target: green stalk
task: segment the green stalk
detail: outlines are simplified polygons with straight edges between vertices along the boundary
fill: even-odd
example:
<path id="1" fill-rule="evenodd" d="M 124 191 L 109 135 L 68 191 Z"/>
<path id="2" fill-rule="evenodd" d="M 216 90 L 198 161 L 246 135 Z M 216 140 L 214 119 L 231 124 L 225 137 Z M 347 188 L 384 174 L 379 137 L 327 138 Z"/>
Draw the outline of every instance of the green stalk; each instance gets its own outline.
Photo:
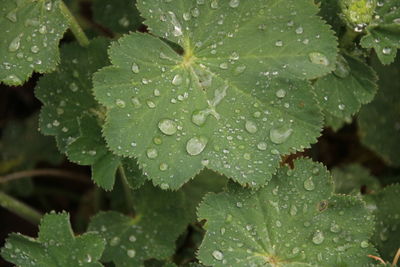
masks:
<path id="1" fill-rule="evenodd" d="M 75 18 L 70 11 L 63 1 L 61 1 L 60 4 L 60 9 L 63 14 L 67 20 L 69 24 L 71 32 L 72 32 L 80 45 L 85 47 L 89 45 L 89 40 Z"/>
<path id="2" fill-rule="evenodd" d="M 133 199 L 131 189 L 127 181 L 127 179 L 124 168 L 123 168 L 121 164 L 118 168 L 119 173 L 120 175 L 125 197 L 127 204 L 127 208 L 128 212 L 132 215 L 134 214 L 133 201 Z"/>
<path id="3" fill-rule="evenodd" d="M 33 224 L 39 224 L 41 219 L 43 215 L 34 209 L 30 207 L 22 202 L 0 191 L 0 206 L 21 217 L 25 219 Z"/>
<path id="4" fill-rule="evenodd" d="M 349 28 L 347 28 L 345 33 L 344 34 L 341 39 L 340 44 L 341 47 L 346 49 L 347 48 L 352 48 L 354 45 L 354 40 L 358 37 L 359 33 L 354 31 L 353 29 Z"/>

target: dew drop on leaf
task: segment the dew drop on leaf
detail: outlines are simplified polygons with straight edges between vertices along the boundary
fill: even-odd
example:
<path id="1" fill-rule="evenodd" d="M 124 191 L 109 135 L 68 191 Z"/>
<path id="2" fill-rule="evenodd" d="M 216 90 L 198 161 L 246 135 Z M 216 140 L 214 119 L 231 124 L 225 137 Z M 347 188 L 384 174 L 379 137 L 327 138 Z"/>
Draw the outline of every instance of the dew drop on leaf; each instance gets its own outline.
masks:
<path id="1" fill-rule="evenodd" d="M 204 125 L 206 121 L 209 114 L 210 113 L 206 110 L 198 110 L 193 112 L 192 117 L 191 119 L 193 123 L 199 126 L 200 126 Z"/>
<path id="2" fill-rule="evenodd" d="M 113 237 L 110 241 L 110 245 L 113 246 L 117 246 L 120 242 L 120 238 L 118 237 Z"/>
<path id="3" fill-rule="evenodd" d="M 128 257 L 133 258 L 135 257 L 136 253 L 137 252 L 133 249 L 129 249 L 128 251 L 127 249 L 127 253 Z"/>
<path id="4" fill-rule="evenodd" d="M 169 189 L 169 185 L 165 183 L 163 183 L 160 185 L 161 189 L 165 190 Z"/>
<path id="5" fill-rule="evenodd" d="M 139 73 L 139 66 L 135 63 L 133 63 L 131 67 L 132 72 L 136 74 Z"/>
<path id="6" fill-rule="evenodd" d="M 257 144 L 257 148 L 262 151 L 265 151 L 267 148 L 267 143 L 265 142 L 261 142 Z"/>
<path id="7" fill-rule="evenodd" d="M 10 52 L 14 52 L 18 50 L 20 48 L 21 36 L 19 35 L 13 39 L 9 45 L 8 49 Z"/>
<path id="8" fill-rule="evenodd" d="M 312 242 L 317 245 L 321 244 L 324 240 L 324 236 L 322 231 L 318 230 L 314 233 L 314 234 L 312 238 Z"/>
<path id="9" fill-rule="evenodd" d="M 115 102 L 116 105 L 121 108 L 125 108 L 126 105 L 124 101 L 120 99 L 117 99 Z"/>
<path id="10" fill-rule="evenodd" d="M 330 65 L 329 64 L 329 61 L 327 57 L 321 53 L 317 52 L 313 52 L 309 54 L 309 58 L 312 63 L 321 65 L 326 66 Z"/>
<path id="11" fill-rule="evenodd" d="M 283 127 L 273 128 L 270 131 L 270 138 L 273 143 L 277 144 L 281 144 L 285 142 L 291 135 L 293 131 L 294 130 L 286 126 L 281 126 Z"/>
<path id="12" fill-rule="evenodd" d="M 141 105 L 141 104 L 138 98 L 136 97 L 132 97 L 131 100 L 132 103 L 135 108 L 139 108 Z"/>
<path id="13" fill-rule="evenodd" d="M 158 151 L 154 148 L 149 148 L 146 152 L 148 158 L 153 159 L 157 157 L 158 155 Z"/>
<path id="14" fill-rule="evenodd" d="M 239 6 L 240 2 L 240 0 L 230 0 L 229 5 L 230 7 L 235 8 Z"/>
<path id="15" fill-rule="evenodd" d="M 176 86 L 182 84 L 183 80 L 182 76 L 180 74 L 176 74 L 173 78 L 172 80 L 172 84 Z"/>
<path id="16" fill-rule="evenodd" d="M 222 252 L 218 250 L 214 250 L 212 253 L 212 256 L 217 260 L 222 261 L 224 257 L 223 253 Z"/>
<path id="17" fill-rule="evenodd" d="M 361 242 L 360 245 L 362 248 L 367 248 L 369 245 L 368 241 L 365 240 Z"/>
<path id="18" fill-rule="evenodd" d="M 388 47 L 386 47 L 382 49 L 382 53 L 385 55 L 390 55 L 392 51 L 392 49 Z"/>
<path id="19" fill-rule="evenodd" d="M 168 168 L 168 164 L 164 163 L 161 163 L 159 167 L 160 170 L 162 171 L 166 171 Z"/>
<path id="20" fill-rule="evenodd" d="M 252 121 L 246 121 L 245 123 L 245 127 L 246 131 L 252 134 L 256 133 L 258 129 L 256 123 Z"/>
<path id="21" fill-rule="evenodd" d="M 37 53 L 38 53 L 40 49 L 39 48 L 39 47 L 35 45 L 31 47 L 31 52 L 36 54 Z"/>
<path id="22" fill-rule="evenodd" d="M 286 91 L 284 89 L 280 89 L 276 92 L 276 96 L 279 98 L 284 98 L 286 95 Z"/>
<path id="23" fill-rule="evenodd" d="M 158 124 L 158 129 L 159 127 L 160 131 L 166 135 L 174 135 L 177 131 L 177 124 L 173 121 L 169 119 L 161 119 Z"/>
<path id="24" fill-rule="evenodd" d="M 350 72 L 350 68 L 347 62 L 344 58 L 343 56 L 339 56 L 337 60 L 336 67 L 336 68 L 333 73 L 338 77 L 340 78 L 344 78 L 348 76 Z"/>
<path id="25" fill-rule="evenodd" d="M 186 145 L 186 150 L 188 154 L 193 156 L 198 155 L 204 150 L 208 142 L 208 140 L 207 138 L 203 136 L 198 136 L 200 137 L 194 137 L 188 140 L 187 144 Z"/>
<path id="26" fill-rule="evenodd" d="M 315 185 L 313 181 L 312 177 L 309 177 L 309 178 L 305 180 L 303 184 L 305 189 L 309 191 L 311 191 L 315 189 Z"/>

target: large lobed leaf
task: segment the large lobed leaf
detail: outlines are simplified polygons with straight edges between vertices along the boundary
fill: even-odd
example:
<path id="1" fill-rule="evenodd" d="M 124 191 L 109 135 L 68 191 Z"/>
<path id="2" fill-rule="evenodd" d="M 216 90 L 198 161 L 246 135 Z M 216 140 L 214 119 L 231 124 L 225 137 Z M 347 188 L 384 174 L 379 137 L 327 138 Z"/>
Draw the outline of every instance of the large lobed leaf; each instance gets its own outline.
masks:
<path id="1" fill-rule="evenodd" d="M 373 217 L 362 201 L 353 197 L 333 194 L 333 187 L 327 171 L 322 165 L 306 159 L 301 159 L 294 162 L 294 170 L 286 167 L 280 168 L 268 185 L 256 191 L 247 190 L 232 184 L 227 192 L 207 195 L 198 210 L 199 219 L 207 220 L 205 227 L 207 232 L 199 251 L 199 258 L 205 265 L 216 266 L 369 266 L 373 261 L 366 256 L 370 254 L 375 254 L 375 250 L 369 242 L 374 226 Z"/>
<path id="2" fill-rule="evenodd" d="M 97 261 L 101 258 L 105 245 L 104 240 L 98 235 L 94 233 L 86 233 L 77 237 L 74 236 L 69 221 L 69 215 L 66 213 L 55 214 L 51 213 L 44 216 L 40 224 L 38 237 L 36 239 L 19 234 L 12 233 L 7 239 L 5 246 L 1 249 L 1 254 L 4 259 L 17 265 L 23 267 L 43 266 L 50 267 L 70 267 L 83 266 L 88 267 L 103 266 Z"/>
<path id="3" fill-rule="evenodd" d="M 316 78 L 334 69 L 336 57 L 336 41 L 328 26 L 316 15 L 319 9 L 310 1 L 266 1 L 262 0 L 248 1 L 187 1 L 181 0 L 171 1 L 152 0 L 138 2 L 139 9 L 152 33 L 182 47 L 184 51 L 183 57 L 160 39 L 147 34 L 135 33 L 125 36 L 111 46 L 109 53 L 113 65 L 103 69 L 94 75 L 95 97 L 108 109 L 104 135 L 111 150 L 119 155 L 138 158 L 139 164 L 153 181 L 164 188 L 178 188 L 205 167 L 226 175 L 243 185 L 258 186 L 265 184 L 276 170 L 282 155 L 307 147 L 316 140 L 321 128 L 322 118 L 306 79 Z"/>
<path id="4" fill-rule="evenodd" d="M 43 103 L 40 119 L 40 128 L 43 134 L 55 136 L 60 150 L 67 155 L 70 160 L 82 165 L 92 165 L 92 179 L 100 186 L 107 190 L 112 190 L 114 183 L 117 169 L 121 167 L 125 173 L 131 185 L 135 186 L 140 184 L 144 181 L 144 177 L 139 170 L 136 162 L 132 160 L 125 160 L 109 152 L 102 137 L 101 129 L 102 119 L 104 115 L 101 108 L 92 95 L 92 74 L 108 63 L 106 52 L 108 42 L 101 38 L 92 40 L 88 47 L 84 48 L 75 43 L 66 45 L 61 48 L 62 64 L 57 71 L 40 78 L 36 90 L 36 95 Z"/>
<path id="5" fill-rule="evenodd" d="M 174 253 L 175 249 L 175 242 L 179 235 L 183 232 L 189 221 L 189 216 L 185 209 L 183 194 L 179 192 L 167 192 L 148 184 L 146 184 L 133 193 L 136 214 L 134 218 L 112 211 L 100 213 L 93 218 L 89 226 L 89 230 L 96 231 L 107 240 L 106 248 L 102 260 L 106 262 L 114 262 L 117 267 L 122 266 L 143 266 L 143 261 L 150 258 L 162 259 L 166 259 Z"/>
<path id="6" fill-rule="evenodd" d="M 5 0 L 0 2 L 0 27 L 2 30 L 2 37 L 0 40 L 0 57 L 3 61 L 0 65 L 0 81 L 8 85 L 20 85 L 29 78 L 34 71 L 42 73 L 53 71 L 59 61 L 59 53 L 58 48 L 59 42 L 68 27 L 68 23 L 60 9 L 61 0 L 40 0 L 36 1 L 28 0 Z"/>

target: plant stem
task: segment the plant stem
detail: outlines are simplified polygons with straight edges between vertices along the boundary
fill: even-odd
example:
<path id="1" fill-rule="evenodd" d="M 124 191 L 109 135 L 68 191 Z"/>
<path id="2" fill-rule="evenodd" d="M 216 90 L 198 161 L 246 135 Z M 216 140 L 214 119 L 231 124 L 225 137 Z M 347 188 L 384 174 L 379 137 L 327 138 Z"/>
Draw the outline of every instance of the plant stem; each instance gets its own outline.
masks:
<path id="1" fill-rule="evenodd" d="M 345 33 L 343 35 L 341 39 L 340 45 L 341 47 L 347 49 L 345 48 L 350 48 L 355 45 L 353 41 L 357 38 L 359 33 L 354 31 L 353 29 L 349 28 L 347 28 Z"/>
<path id="2" fill-rule="evenodd" d="M 13 213 L 14 213 L 32 223 L 33 224 L 39 224 L 42 216 L 42 214 L 20 201 L 8 195 L 1 191 L 0 192 L 0 206 L 8 210 Z"/>
<path id="3" fill-rule="evenodd" d="M 69 24 L 71 32 L 72 32 L 80 45 L 85 47 L 89 45 L 89 40 L 75 18 L 70 11 L 63 1 L 61 1 L 60 4 L 60 9 L 63 14 L 67 20 Z"/>
<path id="4" fill-rule="evenodd" d="M 6 183 L 10 181 L 16 180 L 29 177 L 42 176 L 52 176 L 67 179 L 73 180 L 85 183 L 89 183 L 89 179 L 84 175 L 77 173 L 63 170 L 55 169 L 38 169 L 34 170 L 29 170 L 12 173 L 4 176 L 0 176 L 0 184 L 2 183 Z"/>
<path id="5" fill-rule="evenodd" d="M 127 205 L 127 209 L 130 214 L 133 215 L 134 211 L 133 204 L 133 199 L 131 189 L 127 181 L 127 180 L 124 168 L 123 168 L 121 164 L 118 168 L 118 169 L 120 175 L 123 188 Z"/>

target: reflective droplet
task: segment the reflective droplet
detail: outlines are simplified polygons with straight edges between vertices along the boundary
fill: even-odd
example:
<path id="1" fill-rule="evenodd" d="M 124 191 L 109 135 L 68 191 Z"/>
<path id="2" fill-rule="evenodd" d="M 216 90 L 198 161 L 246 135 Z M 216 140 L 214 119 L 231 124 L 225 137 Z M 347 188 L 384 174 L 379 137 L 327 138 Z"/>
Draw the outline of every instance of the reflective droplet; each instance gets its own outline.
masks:
<path id="1" fill-rule="evenodd" d="M 223 253 L 222 252 L 218 250 L 214 250 L 212 253 L 212 256 L 217 260 L 222 261 L 224 257 Z"/>
<path id="2" fill-rule="evenodd" d="M 137 240 L 135 236 L 134 235 L 130 235 L 132 236 L 129 236 L 129 241 L 131 242 L 135 242 Z"/>
<path id="3" fill-rule="evenodd" d="M 36 54 L 37 53 L 38 53 L 40 49 L 39 48 L 39 47 L 35 45 L 31 47 L 31 52 Z"/>
<path id="4" fill-rule="evenodd" d="M 120 238 L 118 237 L 113 237 L 110 241 L 110 245 L 113 246 L 117 246 L 120 242 Z"/>
<path id="5" fill-rule="evenodd" d="M 362 248 L 366 248 L 370 246 L 369 245 L 368 241 L 365 240 L 361 242 L 360 245 Z"/>
<path id="6" fill-rule="evenodd" d="M 211 5 L 210 5 L 212 9 L 217 9 L 219 7 L 218 2 L 217 0 L 212 0 Z"/>
<path id="7" fill-rule="evenodd" d="M 276 96 L 279 98 L 284 98 L 286 95 L 286 91 L 284 89 L 280 89 L 276 92 Z"/>
<path id="8" fill-rule="evenodd" d="M 252 121 L 246 121 L 245 123 L 245 127 L 246 131 L 252 134 L 256 133 L 258 129 L 256 123 Z"/>
<path id="9" fill-rule="evenodd" d="M 173 120 L 167 119 L 161 119 L 158 124 L 158 129 L 159 127 L 160 131 L 166 135 L 174 135 L 177 131 L 177 125 Z"/>
<path id="10" fill-rule="evenodd" d="M 10 84 L 17 85 L 22 83 L 21 79 L 17 77 L 18 76 L 12 74 L 12 75 L 7 76 L 4 80 L 4 82 Z"/>
<path id="11" fill-rule="evenodd" d="M 248 153 L 244 153 L 243 158 L 247 160 L 250 160 L 251 159 L 251 155 Z"/>
<path id="12" fill-rule="evenodd" d="M 225 62 L 221 63 L 219 66 L 220 68 L 225 70 L 228 69 L 228 64 Z"/>
<path id="13" fill-rule="evenodd" d="M 330 229 L 331 232 L 336 233 L 340 232 L 340 226 L 338 224 L 334 223 L 332 223 Z"/>
<path id="14" fill-rule="evenodd" d="M 182 85 L 183 80 L 182 76 L 180 74 L 176 74 L 173 78 L 172 80 L 172 84 L 176 86 L 180 85 L 181 83 Z"/>
<path id="15" fill-rule="evenodd" d="M 159 90 L 158 89 L 154 89 L 153 93 L 155 97 L 156 96 L 160 96 L 161 94 Z"/>
<path id="16" fill-rule="evenodd" d="M 297 34 L 302 34 L 304 30 L 303 29 L 302 27 L 298 27 L 298 29 L 297 27 L 295 31 L 296 33 Z"/>
<path id="17" fill-rule="evenodd" d="M 392 51 L 392 49 L 388 47 L 386 47 L 382 49 L 382 53 L 385 55 L 390 55 Z"/>
<path id="18" fill-rule="evenodd" d="M 153 101 L 149 100 L 147 101 L 146 102 L 147 106 L 152 109 L 156 107 L 156 105 Z"/>
<path id="19" fill-rule="evenodd" d="M 166 171 L 168 168 L 168 164 L 164 163 L 161 163 L 159 167 L 160 170 L 162 171 Z"/>
<path id="20" fill-rule="evenodd" d="M 305 189 L 309 191 L 311 191 L 315 189 L 315 184 L 313 182 L 312 177 L 309 177 L 309 178 L 305 180 L 303 184 Z"/>
<path id="21" fill-rule="evenodd" d="M 20 48 L 21 36 L 19 35 L 13 39 L 9 45 L 8 49 L 10 52 L 14 52 L 18 50 Z"/>
<path id="22" fill-rule="evenodd" d="M 321 53 L 317 52 L 313 52 L 309 54 L 309 58 L 312 63 L 321 65 L 326 66 L 330 65 L 329 64 L 329 61 L 327 57 Z"/>
<path id="23" fill-rule="evenodd" d="M 165 183 L 163 183 L 160 185 L 161 189 L 165 190 L 169 189 L 169 185 Z"/>
<path id="24" fill-rule="evenodd" d="M 188 154 L 193 156 L 198 155 L 203 152 L 208 142 L 208 140 L 207 138 L 203 136 L 198 136 L 200 137 L 194 137 L 188 140 L 187 144 L 186 145 L 186 150 Z"/>
<path id="25" fill-rule="evenodd" d="M 275 42 L 275 46 L 280 47 L 284 46 L 283 45 L 283 41 L 279 40 Z"/>
<path id="26" fill-rule="evenodd" d="M 141 104 L 138 98 L 136 97 L 132 97 L 131 100 L 132 103 L 135 108 L 139 108 L 141 105 Z"/>
<path id="27" fill-rule="evenodd" d="M 200 126 L 204 125 L 206 121 L 209 114 L 209 111 L 207 110 L 198 110 L 193 112 L 192 117 L 191 119 L 193 123 L 199 126 Z"/>
<path id="28" fill-rule="evenodd" d="M 148 158 L 153 159 L 157 157 L 158 155 L 158 151 L 154 148 L 150 148 L 148 149 L 147 149 L 146 153 Z"/>
<path id="29" fill-rule="evenodd" d="M 286 126 L 281 126 L 283 127 L 273 128 L 270 131 L 270 138 L 273 143 L 277 144 L 281 144 L 285 142 L 290 137 L 294 130 Z"/>
<path id="30" fill-rule="evenodd" d="M 235 75 L 239 75 L 243 73 L 246 69 L 246 66 L 244 65 L 240 65 L 242 66 L 239 66 L 234 69 L 234 73 Z"/>
<path id="31" fill-rule="evenodd" d="M 341 111 L 345 110 L 345 105 L 343 104 L 339 104 L 338 106 L 339 110 L 343 110 Z"/>
<path id="32" fill-rule="evenodd" d="M 322 243 L 324 240 L 324 236 L 322 231 L 318 230 L 314 233 L 312 240 L 313 243 L 318 245 Z"/>
<path id="33" fill-rule="evenodd" d="M 120 99 L 117 99 L 115 102 L 117 106 L 121 108 L 125 108 L 126 105 L 124 101 Z"/>
<path id="34" fill-rule="evenodd" d="M 343 56 L 339 55 L 336 63 L 336 67 L 333 73 L 338 77 L 340 78 L 344 78 L 348 76 L 350 72 L 350 68 L 347 62 Z"/>
<path id="35" fill-rule="evenodd" d="M 132 72 L 136 74 L 139 73 L 139 66 L 135 63 L 133 63 L 131 67 Z"/>
<path id="36" fill-rule="evenodd" d="M 158 145 L 162 144 L 162 139 L 159 137 L 154 137 L 153 141 L 155 145 L 156 144 Z"/>
<path id="37" fill-rule="evenodd" d="M 127 254 L 129 258 L 134 258 L 136 254 L 136 251 L 133 249 L 129 249 L 128 251 L 127 249 Z"/>
<path id="38" fill-rule="evenodd" d="M 290 209 L 290 213 L 293 217 L 294 216 L 297 214 L 297 207 L 294 205 L 292 205 Z"/>
<path id="39" fill-rule="evenodd" d="M 6 15 L 6 18 L 10 20 L 10 21 L 15 23 L 16 21 L 17 23 L 17 9 L 15 9 L 11 11 Z"/>
<path id="40" fill-rule="evenodd" d="M 230 7 L 235 8 L 239 6 L 240 2 L 239 0 L 230 0 L 229 5 Z"/>
<path id="41" fill-rule="evenodd" d="M 261 142 L 257 144 L 257 147 L 258 149 L 263 151 L 267 149 L 267 143 L 265 142 Z"/>

